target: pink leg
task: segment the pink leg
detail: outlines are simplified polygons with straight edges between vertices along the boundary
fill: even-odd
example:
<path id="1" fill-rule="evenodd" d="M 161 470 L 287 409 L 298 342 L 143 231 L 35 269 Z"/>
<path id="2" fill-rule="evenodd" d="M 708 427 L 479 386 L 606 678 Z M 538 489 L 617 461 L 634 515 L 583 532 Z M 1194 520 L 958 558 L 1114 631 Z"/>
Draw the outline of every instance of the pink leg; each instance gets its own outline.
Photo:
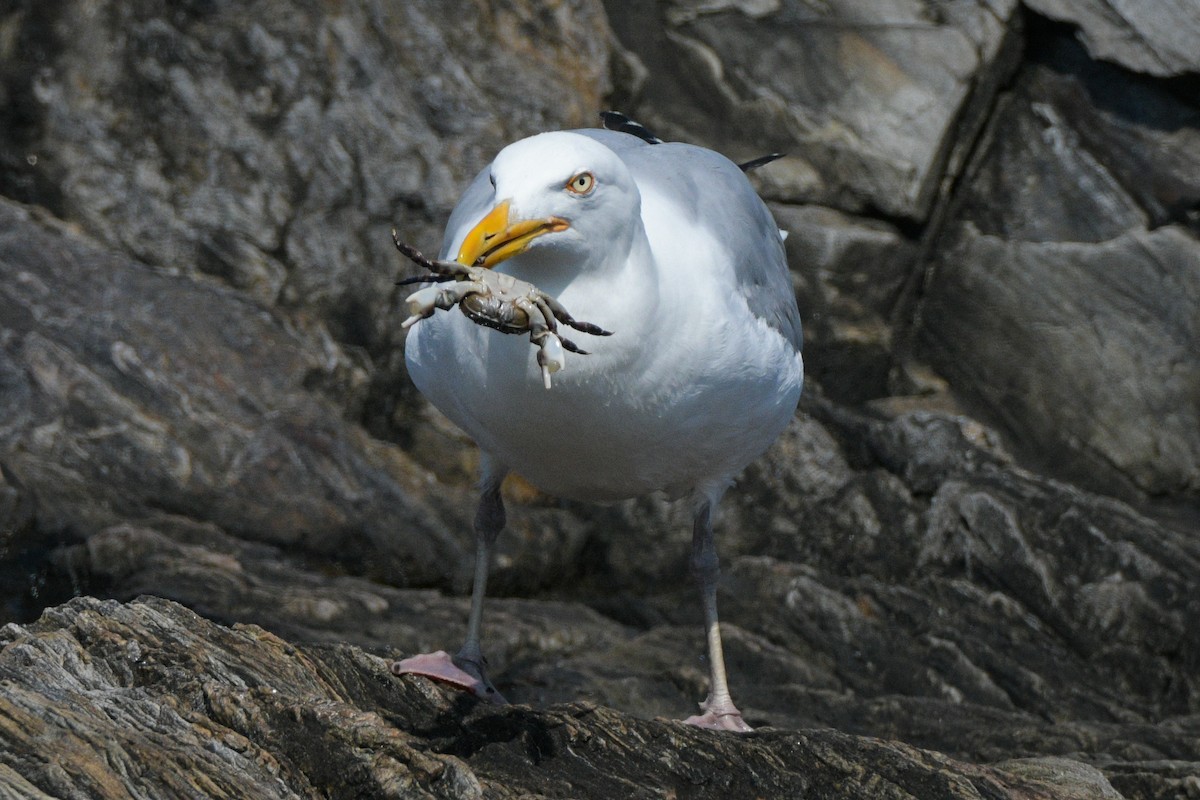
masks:
<path id="1" fill-rule="evenodd" d="M 506 516 L 500 492 L 500 486 L 506 471 L 493 469 L 485 462 L 483 489 L 475 520 L 475 528 L 477 539 L 476 566 L 466 641 L 458 653 L 452 657 L 444 651 L 418 655 L 392 663 L 391 670 L 394 674 L 413 674 L 420 675 L 461 688 L 491 702 L 502 704 L 506 702 L 487 679 L 480 643 L 482 613 L 493 544 L 506 523 Z"/>
<path id="2" fill-rule="evenodd" d="M 711 519 L 711 504 L 706 500 L 699 506 L 694 518 L 692 568 L 700 589 L 704 612 L 710 668 L 710 692 L 705 701 L 700 704 L 701 714 L 687 718 L 684 723 L 708 729 L 732 731 L 742 733 L 753 731 L 733 702 L 729 691 L 723 656 L 723 651 L 717 613 L 716 590 L 719 573 L 719 563 L 715 548 Z"/>

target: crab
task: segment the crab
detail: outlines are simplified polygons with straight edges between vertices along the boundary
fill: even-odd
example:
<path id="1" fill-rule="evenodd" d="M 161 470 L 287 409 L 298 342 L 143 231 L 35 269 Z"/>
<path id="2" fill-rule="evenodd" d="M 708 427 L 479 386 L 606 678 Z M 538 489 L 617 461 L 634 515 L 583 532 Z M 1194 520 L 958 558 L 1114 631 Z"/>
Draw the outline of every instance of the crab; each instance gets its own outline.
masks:
<path id="1" fill-rule="evenodd" d="M 409 316 L 400 325 L 406 329 L 434 314 L 437 309 L 451 310 L 456 304 L 463 314 L 477 324 L 508 334 L 529 334 L 530 343 L 538 347 L 537 358 L 546 390 L 551 388 L 551 375 L 565 367 L 565 350 L 582 355 L 590 354 L 559 333 L 558 322 L 585 333 L 598 336 L 608 336 L 612 333 L 594 324 L 575 319 L 558 300 L 529 283 L 491 269 L 447 260 L 431 260 L 414 247 L 400 240 L 398 233 L 394 228 L 391 235 L 397 249 L 416 264 L 432 273 L 398 281 L 397 285 L 424 283 L 436 284 L 419 290 L 405 298 Z"/>

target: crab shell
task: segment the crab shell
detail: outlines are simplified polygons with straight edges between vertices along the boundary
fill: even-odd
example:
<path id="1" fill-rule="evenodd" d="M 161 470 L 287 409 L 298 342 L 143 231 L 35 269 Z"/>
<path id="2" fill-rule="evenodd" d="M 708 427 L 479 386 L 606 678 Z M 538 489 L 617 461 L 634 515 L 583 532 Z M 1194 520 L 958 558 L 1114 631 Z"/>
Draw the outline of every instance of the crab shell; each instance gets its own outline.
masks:
<path id="1" fill-rule="evenodd" d="M 496 296 L 473 293 L 463 298 L 459 304 L 461 312 L 475 323 L 510 334 L 524 333 L 530 331 L 530 319 L 528 313 L 511 300 L 506 300 Z"/>

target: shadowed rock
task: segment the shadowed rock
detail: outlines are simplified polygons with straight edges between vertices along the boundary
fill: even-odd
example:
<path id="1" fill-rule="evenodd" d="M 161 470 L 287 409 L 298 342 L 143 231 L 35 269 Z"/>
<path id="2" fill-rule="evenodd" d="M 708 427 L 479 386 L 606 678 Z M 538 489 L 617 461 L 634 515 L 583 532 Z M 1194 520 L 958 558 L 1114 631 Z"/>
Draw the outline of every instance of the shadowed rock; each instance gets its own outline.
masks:
<path id="1" fill-rule="evenodd" d="M 306 388 L 328 378 L 328 365 L 298 336 L 232 291 L 159 274 L 99 249 L 63 226 L 7 201 L 0 201 L 0 357 L 3 463 L 37 505 L 37 526 L 46 533 L 82 538 L 107 525 L 161 511 L 212 521 L 238 535 L 327 556 L 337 552 L 350 563 L 389 565 L 394 575 L 429 581 L 455 561 L 463 540 L 440 526 L 419 491 L 422 471 L 395 451 L 380 449 L 340 419 L 336 409 Z M 401 539 L 391 535 L 399 528 L 423 533 Z"/>
<path id="2" fill-rule="evenodd" d="M 1194 44 L 1200 35 L 1200 9 L 1185 0 L 1169 0 L 1153 3 L 1116 3 L 1108 0 L 1024 0 L 1030 8 L 1053 19 L 1079 26 L 1079 36 L 1093 57 L 1119 63 L 1133 70 L 1163 77 L 1200 73 L 1200 56 Z"/>
<path id="3" fill-rule="evenodd" d="M 960 199 L 961 207 L 938 246 L 920 317 L 919 350 L 970 402 L 996 420 L 1022 451 L 1076 479 L 1132 495 L 1200 497 L 1200 315 L 1200 246 L 1194 213 L 1200 202 L 1200 109 L 1180 102 L 1173 94 L 1113 68 L 1088 62 L 1075 45 L 1055 42 L 1043 53 L 1043 63 L 1030 64 L 996 111 Z"/>

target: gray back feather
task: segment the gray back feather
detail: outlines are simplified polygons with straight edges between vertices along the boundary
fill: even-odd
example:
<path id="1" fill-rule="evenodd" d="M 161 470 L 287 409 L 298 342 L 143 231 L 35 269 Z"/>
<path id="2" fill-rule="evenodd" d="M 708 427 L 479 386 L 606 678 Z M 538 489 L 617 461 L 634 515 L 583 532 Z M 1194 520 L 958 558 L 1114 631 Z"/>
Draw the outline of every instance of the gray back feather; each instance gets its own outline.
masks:
<path id="1" fill-rule="evenodd" d="M 676 200 L 696 220 L 720 220 L 723 227 L 722 240 L 734 259 L 737 284 L 753 313 L 779 332 L 799 351 L 802 345 L 802 327 L 780 232 L 772 216 L 739 167 L 727 158 L 707 149 L 681 143 L 652 144 L 629 134 L 599 129 L 575 130 L 609 147 L 629 166 L 643 192 L 650 187 Z"/>

